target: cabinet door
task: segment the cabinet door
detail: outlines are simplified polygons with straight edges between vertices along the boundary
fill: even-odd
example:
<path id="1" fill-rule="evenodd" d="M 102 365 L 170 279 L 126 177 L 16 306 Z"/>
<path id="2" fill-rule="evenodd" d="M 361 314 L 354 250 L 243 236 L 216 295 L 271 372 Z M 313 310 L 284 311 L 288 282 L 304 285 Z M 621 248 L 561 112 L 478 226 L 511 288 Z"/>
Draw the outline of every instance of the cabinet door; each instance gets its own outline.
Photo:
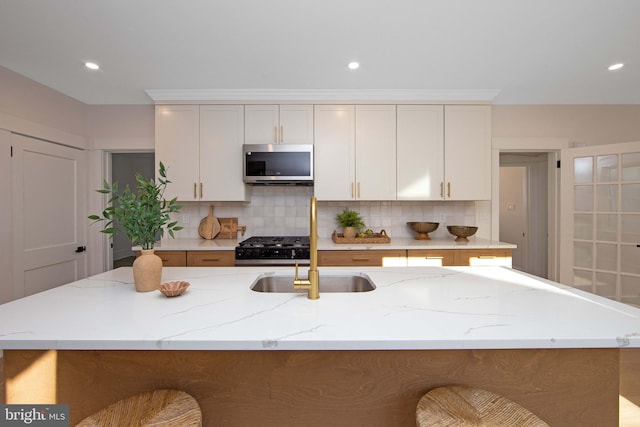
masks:
<path id="1" fill-rule="evenodd" d="M 331 250 L 329 251 L 318 251 L 318 266 L 406 266 L 406 250 Z"/>
<path id="2" fill-rule="evenodd" d="M 235 262 L 235 251 L 187 251 L 187 267 L 211 267 L 234 266 Z"/>
<path id="3" fill-rule="evenodd" d="M 199 196 L 201 200 L 214 201 L 245 201 L 247 197 L 246 186 L 243 181 L 242 162 L 242 146 L 244 139 L 244 108 L 240 105 L 201 105 L 200 110 L 200 151 L 199 158 L 200 180 Z"/>
<path id="4" fill-rule="evenodd" d="M 279 140 L 279 122 L 278 105 L 245 105 L 245 143 L 250 144 L 276 144 Z"/>
<path id="5" fill-rule="evenodd" d="M 446 200 L 490 200 L 491 196 L 491 106 L 459 105 L 445 106 L 445 162 Z"/>
<path id="6" fill-rule="evenodd" d="M 483 266 L 494 265 L 510 267 L 512 266 L 512 249 L 469 249 L 467 250 L 456 250 L 456 265 L 463 266 Z"/>
<path id="7" fill-rule="evenodd" d="M 186 251 L 157 251 L 155 252 L 161 259 L 164 267 L 186 267 Z"/>
<path id="8" fill-rule="evenodd" d="M 397 200 L 442 200 L 444 196 L 443 188 L 444 174 L 444 107 L 440 105 L 397 105 Z"/>
<path id="9" fill-rule="evenodd" d="M 176 196 L 179 200 L 188 201 L 198 200 L 199 172 L 198 162 L 199 150 L 199 105 L 167 105 L 156 107 L 155 118 L 155 151 L 156 167 L 161 160 L 167 168 L 167 175 L 172 184 L 168 185 L 165 196 L 168 200 Z"/>
<path id="10" fill-rule="evenodd" d="M 360 200 L 396 200 L 396 105 L 358 105 L 355 112 L 356 122 L 355 128 L 356 142 L 356 198 Z"/>
<path id="11" fill-rule="evenodd" d="M 355 133 L 354 128 L 355 118 L 353 105 L 316 105 L 314 110 L 314 194 L 318 200 L 353 200 L 355 196 Z"/>
<path id="12" fill-rule="evenodd" d="M 313 144 L 313 105 L 281 105 L 279 108 L 279 120 L 280 124 L 278 137 L 280 143 L 293 144 Z"/>
<path id="13" fill-rule="evenodd" d="M 452 266 L 456 264 L 455 250 L 439 250 L 435 249 L 423 250 L 407 250 L 407 266 Z"/>

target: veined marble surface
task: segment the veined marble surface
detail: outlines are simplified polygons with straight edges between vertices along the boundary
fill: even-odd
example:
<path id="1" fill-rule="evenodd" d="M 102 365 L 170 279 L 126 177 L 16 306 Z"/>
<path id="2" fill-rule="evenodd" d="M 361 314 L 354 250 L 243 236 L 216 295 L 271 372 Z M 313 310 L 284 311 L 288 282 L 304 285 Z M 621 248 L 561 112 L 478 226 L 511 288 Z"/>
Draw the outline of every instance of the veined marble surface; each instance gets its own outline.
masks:
<path id="1" fill-rule="evenodd" d="M 469 238 L 469 242 L 455 242 L 455 236 L 445 239 L 441 238 L 430 240 L 418 240 L 410 238 L 391 238 L 391 243 L 377 244 L 337 244 L 331 239 L 319 239 L 318 245 L 320 250 L 345 250 L 406 249 L 512 249 L 517 247 L 513 244 L 506 243 L 473 237 Z M 191 251 L 206 250 L 234 250 L 238 243 L 245 239 L 215 239 L 209 240 L 198 238 L 183 238 L 177 239 L 165 238 L 155 244 L 154 249 L 159 251 L 166 250 L 187 250 Z M 134 246 L 134 251 L 140 248 Z"/>
<path id="2" fill-rule="evenodd" d="M 183 296 L 167 298 L 159 292 L 135 293 L 131 268 L 121 268 L 14 301 L 0 306 L 0 349 L 265 350 L 493 349 L 526 348 L 640 347 L 640 309 L 599 297 L 502 267 L 370 267 L 358 269 L 373 280 L 378 289 L 364 293 L 320 293 L 320 300 L 308 300 L 305 293 L 257 293 L 249 289 L 256 278 L 266 272 L 291 275 L 294 268 L 283 267 L 175 268 L 164 267 L 162 280 L 187 280 L 191 285 Z M 354 268 L 320 267 L 320 275 L 355 272 Z"/>

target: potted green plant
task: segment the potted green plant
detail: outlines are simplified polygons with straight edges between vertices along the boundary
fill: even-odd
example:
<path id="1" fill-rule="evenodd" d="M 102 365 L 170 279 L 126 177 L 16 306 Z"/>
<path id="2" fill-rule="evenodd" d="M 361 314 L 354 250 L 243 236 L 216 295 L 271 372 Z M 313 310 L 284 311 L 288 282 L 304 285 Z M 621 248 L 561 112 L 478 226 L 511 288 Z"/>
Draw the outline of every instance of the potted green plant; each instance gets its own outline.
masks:
<path id="1" fill-rule="evenodd" d="M 135 260 L 133 265 L 134 281 L 138 292 L 145 292 L 157 289 L 160 285 L 162 262 L 153 249 L 156 239 L 164 235 L 165 229 L 171 237 L 175 237 L 174 232 L 182 229 L 178 222 L 171 220 L 171 214 L 179 212 L 182 206 L 178 205 L 175 198 L 167 200 L 163 197 L 168 183 L 172 183 L 167 178 L 165 165 L 160 161 L 159 168 L 159 177 L 157 183 L 152 179 L 146 180 L 137 172 L 135 176 L 137 187 L 137 192 L 132 191 L 128 185 L 120 192 L 116 181 L 111 185 L 105 181 L 102 189 L 95 190 L 99 193 L 109 195 L 108 205 L 103 211 L 101 215 L 91 215 L 87 218 L 95 222 L 105 222 L 101 232 L 113 237 L 117 233 L 123 232 L 134 245 L 140 245 L 142 249 L 142 255 Z"/>
<path id="2" fill-rule="evenodd" d="M 356 231 L 366 226 L 362 218 L 358 212 L 345 208 L 342 212 L 336 215 L 336 220 L 343 229 L 343 236 L 346 238 L 352 238 L 356 236 Z"/>

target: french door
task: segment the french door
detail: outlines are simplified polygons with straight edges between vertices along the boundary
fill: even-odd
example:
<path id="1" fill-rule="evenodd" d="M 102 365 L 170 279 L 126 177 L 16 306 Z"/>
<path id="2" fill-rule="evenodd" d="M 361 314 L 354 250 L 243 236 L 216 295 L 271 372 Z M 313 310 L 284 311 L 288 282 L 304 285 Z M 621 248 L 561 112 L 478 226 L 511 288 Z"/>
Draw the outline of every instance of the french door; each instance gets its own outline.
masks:
<path id="1" fill-rule="evenodd" d="M 626 303 L 640 306 L 640 142 L 585 147 L 563 150 L 561 160 L 562 170 L 560 281 L 577 288 Z"/>

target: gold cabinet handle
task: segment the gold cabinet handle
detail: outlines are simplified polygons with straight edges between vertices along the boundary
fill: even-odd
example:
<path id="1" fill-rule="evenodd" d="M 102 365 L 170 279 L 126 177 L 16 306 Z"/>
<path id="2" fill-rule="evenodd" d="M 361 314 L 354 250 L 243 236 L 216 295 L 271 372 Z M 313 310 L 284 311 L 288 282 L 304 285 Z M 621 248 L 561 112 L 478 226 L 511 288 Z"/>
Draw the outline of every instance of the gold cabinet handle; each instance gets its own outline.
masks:
<path id="1" fill-rule="evenodd" d="M 273 137 L 274 143 L 277 143 L 277 126 L 274 126 L 274 132 Z"/>
<path id="2" fill-rule="evenodd" d="M 494 256 L 486 255 L 482 255 L 477 257 L 480 259 L 494 259 L 498 257 Z"/>
<path id="3" fill-rule="evenodd" d="M 441 182 L 440 189 L 440 194 L 441 198 L 444 198 L 444 182 Z"/>
<path id="4" fill-rule="evenodd" d="M 447 197 L 450 198 L 451 198 L 451 184 L 449 181 L 447 184 Z"/>
<path id="5" fill-rule="evenodd" d="M 203 196 L 203 184 L 201 181 L 200 186 L 200 197 L 202 200 Z"/>
<path id="6" fill-rule="evenodd" d="M 354 257 L 353 256 L 352 261 L 359 261 L 364 262 L 369 261 L 369 258 Z"/>
<path id="7" fill-rule="evenodd" d="M 197 193 L 196 195 L 197 187 L 197 183 L 194 182 L 193 196 L 195 200 L 197 197 Z"/>
<path id="8" fill-rule="evenodd" d="M 281 124 L 280 129 L 280 142 L 283 143 L 284 141 L 283 127 Z"/>
<path id="9" fill-rule="evenodd" d="M 445 257 L 441 256 L 426 256 L 425 259 L 436 259 L 441 260 Z"/>
<path id="10" fill-rule="evenodd" d="M 351 186 L 351 197 L 354 198 L 354 184 L 352 181 Z"/>
<path id="11" fill-rule="evenodd" d="M 357 198 L 359 199 L 361 198 L 360 183 L 359 181 L 357 184 Z"/>
<path id="12" fill-rule="evenodd" d="M 218 262 L 221 260 L 218 258 L 205 258 L 201 260 L 204 262 Z"/>

